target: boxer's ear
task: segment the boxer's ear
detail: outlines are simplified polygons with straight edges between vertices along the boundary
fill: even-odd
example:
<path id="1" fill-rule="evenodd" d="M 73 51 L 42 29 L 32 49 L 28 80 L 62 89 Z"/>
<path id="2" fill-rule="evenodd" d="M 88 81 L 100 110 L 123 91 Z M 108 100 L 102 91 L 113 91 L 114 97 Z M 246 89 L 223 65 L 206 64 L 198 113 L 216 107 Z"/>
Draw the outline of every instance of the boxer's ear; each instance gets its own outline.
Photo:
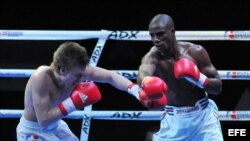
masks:
<path id="1" fill-rule="evenodd" d="M 176 28 L 172 27 L 171 32 L 174 33 L 175 33 L 175 29 Z"/>
<path id="2" fill-rule="evenodd" d="M 63 75 L 65 75 L 67 72 L 66 68 L 62 65 L 59 65 L 57 68 L 57 70 L 58 74 Z"/>

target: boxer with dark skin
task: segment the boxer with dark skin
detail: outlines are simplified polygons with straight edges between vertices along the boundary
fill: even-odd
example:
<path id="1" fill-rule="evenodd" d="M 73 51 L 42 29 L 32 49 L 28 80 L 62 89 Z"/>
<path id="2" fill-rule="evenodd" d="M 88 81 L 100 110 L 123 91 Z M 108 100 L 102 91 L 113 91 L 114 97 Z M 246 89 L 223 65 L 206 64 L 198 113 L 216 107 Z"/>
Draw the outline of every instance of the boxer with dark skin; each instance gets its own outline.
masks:
<path id="1" fill-rule="evenodd" d="M 168 89 L 165 94 L 167 97 L 167 106 L 175 109 L 186 107 L 195 107 L 199 101 L 206 99 L 207 94 L 217 95 L 221 93 L 222 89 L 222 82 L 216 69 L 211 61 L 207 51 L 202 46 L 188 42 L 181 42 L 176 39 L 174 22 L 171 16 L 164 14 L 159 14 L 152 18 L 149 24 L 149 32 L 151 40 L 154 45 L 143 57 L 140 65 L 137 79 L 137 83 L 140 84 L 146 76 L 155 76 L 160 78 L 166 82 Z M 182 126 L 173 128 L 163 124 L 159 132 L 154 135 L 154 141 L 159 141 L 162 139 L 177 139 L 182 130 Z M 220 130 L 220 127 L 217 117 L 211 116 L 215 119 L 213 123 L 216 131 L 216 128 Z M 201 140 L 206 135 L 198 131 L 192 131 L 197 133 L 196 139 Z M 210 138 L 207 140 L 213 140 L 214 131 L 210 130 L 213 132 L 208 132 Z M 219 135 L 217 140 L 223 139 L 222 135 L 220 131 Z M 191 129 L 197 127 L 195 125 L 186 126 Z M 187 131 L 187 136 L 181 139 L 190 139 Z M 201 131 L 207 127 L 205 125 L 200 128 Z M 215 103 L 213 103 L 213 109 L 217 109 Z M 211 104 L 207 106 L 201 107 L 205 109 Z M 207 120 L 201 120 L 202 124 Z M 170 136 L 169 134 L 175 134 L 174 136 Z M 171 119 L 166 116 L 163 120 L 166 118 Z M 164 128 L 170 129 L 168 131 Z"/>

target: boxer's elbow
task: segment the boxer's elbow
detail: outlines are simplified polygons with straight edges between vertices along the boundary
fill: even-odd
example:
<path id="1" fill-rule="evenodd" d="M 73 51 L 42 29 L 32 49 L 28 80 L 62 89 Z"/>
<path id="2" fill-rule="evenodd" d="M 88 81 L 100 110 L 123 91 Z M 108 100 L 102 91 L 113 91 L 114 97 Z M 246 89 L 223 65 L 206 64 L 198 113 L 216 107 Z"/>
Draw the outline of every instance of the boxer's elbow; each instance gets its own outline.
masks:
<path id="1" fill-rule="evenodd" d="M 214 95 L 218 95 L 222 93 L 222 83 L 223 82 L 219 81 L 213 85 L 208 86 L 206 89 L 207 92 Z"/>
<path id="2" fill-rule="evenodd" d="M 219 95 L 222 91 L 222 82 L 223 81 L 219 80 L 216 88 L 216 95 Z"/>
<path id="3" fill-rule="evenodd" d="M 60 118 L 61 114 L 58 110 L 58 116 L 54 113 L 55 114 L 51 114 L 50 112 L 46 115 L 42 116 L 39 118 L 38 119 L 38 123 L 42 128 L 46 128 L 47 127 L 55 122 L 57 122 Z"/>
<path id="4" fill-rule="evenodd" d="M 38 121 L 38 124 L 43 128 L 48 127 L 51 123 L 46 119 L 42 119 Z"/>
<path id="5" fill-rule="evenodd" d="M 214 89 L 211 91 L 209 92 L 214 95 L 218 95 L 221 94 L 222 90 L 222 87 L 217 87 L 219 88 Z"/>

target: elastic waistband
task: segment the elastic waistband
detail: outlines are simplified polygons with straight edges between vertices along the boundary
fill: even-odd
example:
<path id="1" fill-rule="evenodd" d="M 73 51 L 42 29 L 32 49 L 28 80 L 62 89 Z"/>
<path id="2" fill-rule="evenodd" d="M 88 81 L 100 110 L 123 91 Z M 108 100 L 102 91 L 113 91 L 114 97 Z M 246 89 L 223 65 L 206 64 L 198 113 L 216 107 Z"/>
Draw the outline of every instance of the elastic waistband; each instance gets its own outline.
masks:
<path id="1" fill-rule="evenodd" d="M 181 107 L 169 106 L 165 106 L 165 112 L 170 115 L 178 115 L 190 113 L 200 111 L 204 109 L 208 106 L 209 100 L 208 102 L 208 98 L 206 95 L 206 97 L 196 102 L 195 106 L 191 107 Z"/>
<path id="2" fill-rule="evenodd" d="M 56 122 L 44 128 L 39 125 L 38 122 L 36 122 L 30 121 L 26 119 L 22 116 L 20 119 L 20 121 L 21 125 L 32 129 L 40 130 L 46 132 L 51 131 L 57 128 L 58 126 L 58 122 Z"/>

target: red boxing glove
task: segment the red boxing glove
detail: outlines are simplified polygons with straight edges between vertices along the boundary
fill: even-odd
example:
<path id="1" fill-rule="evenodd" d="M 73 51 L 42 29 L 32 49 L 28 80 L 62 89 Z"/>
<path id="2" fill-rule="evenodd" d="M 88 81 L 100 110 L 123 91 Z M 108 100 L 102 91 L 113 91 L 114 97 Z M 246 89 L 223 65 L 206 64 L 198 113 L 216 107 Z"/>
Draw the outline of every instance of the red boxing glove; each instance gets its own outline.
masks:
<path id="1" fill-rule="evenodd" d="M 142 87 L 139 86 L 139 85 L 132 83 L 128 86 L 128 93 L 129 93 L 136 97 L 145 107 L 150 109 L 151 110 L 160 110 L 164 108 L 167 103 L 167 99 L 166 95 L 167 87 L 166 83 L 164 81 L 157 77 L 145 77 L 142 82 Z"/>
<path id="2" fill-rule="evenodd" d="M 148 98 L 146 93 L 142 90 L 139 95 L 140 101 L 144 106 L 150 110 L 162 110 L 165 106 L 167 103 L 167 98 L 165 94 L 163 94 L 161 98 L 156 100 L 151 100 Z"/>
<path id="3" fill-rule="evenodd" d="M 82 82 L 78 84 L 73 91 L 70 97 L 65 100 L 58 105 L 59 108 L 63 115 L 66 115 L 76 110 L 77 109 L 81 109 L 85 107 L 86 106 L 96 103 L 101 99 L 101 95 L 99 90 L 96 84 L 91 82 Z"/>
<path id="4" fill-rule="evenodd" d="M 174 74 L 177 79 L 182 78 L 184 78 L 190 82 L 194 84 L 200 88 L 203 88 L 208 85 L 208 77 L 201 73 L 200 72 L 197 66 L 191 61 L 185 58 L 183 58 L 179 60 L 174 64 Z"/>
<path id="5" fill-rule="evenodd" d="M 167 89 L 167 85 L 166 84 L 161 78 L 152 76 L 148 76 L 144 78 L 141 83 L 141 86 L 143 90 L 149 99 L 154 100 L 156 100 L 160 98 L 164 95 L 165 95 Z"/>
<path id="6" fill-rule="evenodd" d="M 161 78 L 152 76 L 148 76 L 144 78 L 141 83 L 141 88 L 139 85 L 132 83 L 128 86 L 128 93 L 132 94 L 134 96 L 139 100 L 139 95 L 141 90 L 145 91 L 144 92 L 150 100 L 156 100 L 162 97 L 166 92 L 168 88 L 166 84 Z"/>

